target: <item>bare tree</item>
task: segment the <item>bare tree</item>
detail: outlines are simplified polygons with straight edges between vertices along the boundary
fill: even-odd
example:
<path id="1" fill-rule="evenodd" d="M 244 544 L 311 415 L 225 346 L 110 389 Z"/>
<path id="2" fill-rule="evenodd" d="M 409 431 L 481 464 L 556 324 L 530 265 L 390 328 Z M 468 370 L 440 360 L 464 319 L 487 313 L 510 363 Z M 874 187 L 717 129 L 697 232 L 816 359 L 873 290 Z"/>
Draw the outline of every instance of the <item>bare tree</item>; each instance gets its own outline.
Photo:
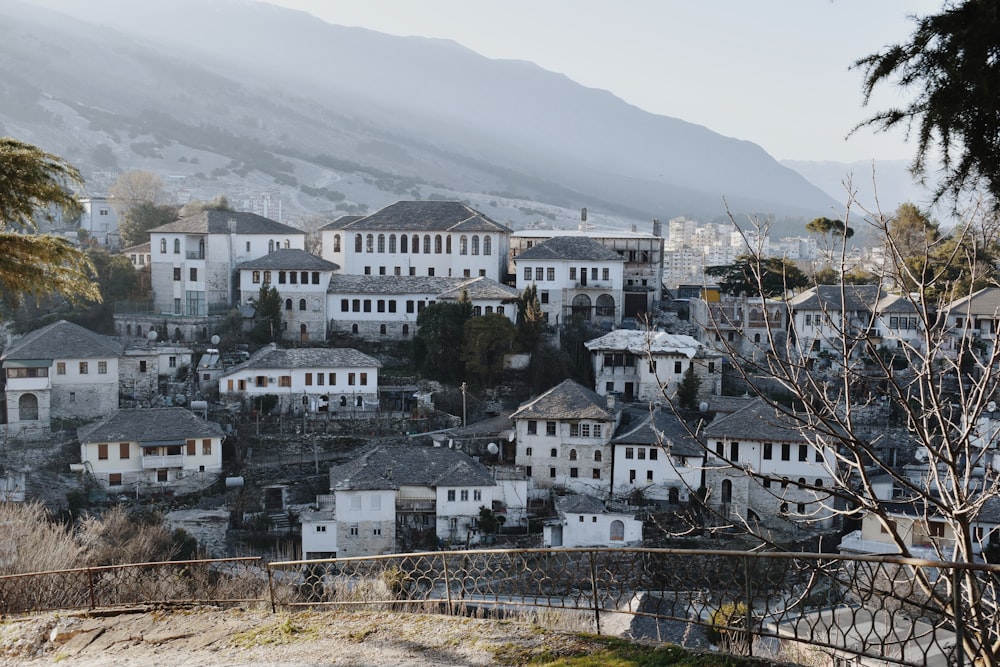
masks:
<path id="1" fill-rule="evenodd" d="M 168 203 L 168 196 L 165 190 L 162 178 L 157 173 L 141 170 L 135 170 L 122 173 L 109 189 L 109 195 L 119 217 L 125 215 L 130 211 L 141 205 L 146 204 L 157 206 Z"/>

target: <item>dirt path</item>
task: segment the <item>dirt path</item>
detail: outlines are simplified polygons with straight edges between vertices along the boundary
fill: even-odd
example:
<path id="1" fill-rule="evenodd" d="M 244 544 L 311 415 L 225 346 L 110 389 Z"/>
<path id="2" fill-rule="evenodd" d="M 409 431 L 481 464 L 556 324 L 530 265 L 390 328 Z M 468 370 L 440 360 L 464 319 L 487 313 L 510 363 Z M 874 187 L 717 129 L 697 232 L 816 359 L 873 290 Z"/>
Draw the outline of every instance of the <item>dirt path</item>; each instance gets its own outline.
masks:
<path id="1" fill-rule="evenodd" d="M 135 665 L 156 665 L 160 667 L 232 667 L 246 665 L 293 667 L 396 665 L 407 667 L 428 667 L 436 665 L 519 665 L 543 651 L 556 655 L 586 651 L 586 640 L 571 634 L 542 630 L 528 623 L 416 614 L 370 613 L 335 611 L 285 613 L 204 607 L 189 610 L 135 611 L 104 616 L 46 614 L 0 622 L 0 666 L 125 667 Z"/>

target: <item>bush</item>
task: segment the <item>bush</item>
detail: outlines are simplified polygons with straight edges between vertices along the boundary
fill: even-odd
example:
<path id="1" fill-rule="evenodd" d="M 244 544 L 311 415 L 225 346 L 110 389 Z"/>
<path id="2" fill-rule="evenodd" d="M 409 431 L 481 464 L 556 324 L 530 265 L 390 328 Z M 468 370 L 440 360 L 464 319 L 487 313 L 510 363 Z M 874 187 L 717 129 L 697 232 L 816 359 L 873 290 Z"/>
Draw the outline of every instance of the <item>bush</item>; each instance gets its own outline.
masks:
<path id="1" fill-rule="evenodd" d="M 721 647 L 725 650 L 733 652 L 734 647 L 744 646 L 749 637 L 746 631 L 748 606 L 742 602 L 730 602 L 723 605 L 711 613 L 709 621 L 711 625 L 705 630 L 708 641 Z"/>

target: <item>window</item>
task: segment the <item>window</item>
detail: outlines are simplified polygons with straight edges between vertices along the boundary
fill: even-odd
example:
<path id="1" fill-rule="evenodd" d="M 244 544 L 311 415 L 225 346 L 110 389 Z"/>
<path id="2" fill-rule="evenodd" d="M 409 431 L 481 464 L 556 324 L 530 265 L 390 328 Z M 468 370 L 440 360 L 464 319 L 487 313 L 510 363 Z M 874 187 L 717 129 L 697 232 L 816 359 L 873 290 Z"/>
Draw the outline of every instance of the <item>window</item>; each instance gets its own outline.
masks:
<path id="1" fill-rule="evenodd" d="M 569 272 L 569 279 L 572 281 L 576 280 L 576 268 L 574 267 L 570 267 Z"/>
<path id="2" fill-rule="evenodd" d="M 635 482 L 636 476 L 636 472 L 634 469 L 630 469 L 632 470 L 629 470 L 629 483 L 632 484 Z"/>
<path id="3" fill-rule="evenodd" d="M 352 373 L 348 373 L 348 385 L 352 386 L 356 384 L 355 379 L 356 381 L 356 373 L 350 372 Z"/>
<path id="4" fill-rule="evenodd" d="M 122 486 L 122 473 L 109 473 L 109 479 L 108 477 L 109 486 Z"/>
<path id="5" fill-rule="evenodd" d="M 180 254 L 180 240 L 175 238 L 173 246 L 173 250 L 174 254 Z"/>
<path id="6" fill-rule="evenodd" d="M 781 446 L 781 461 L 790 461 L 790 444 L 784 442 Z"/>
<path id="7" fill-rule="evenodd" d="M 762 482 L 763 487 L 768 489 L 771 488 L 771 478 L 767 477 L 765 477 Z"/>
<path id="8" fill-rule="evenodd" d="M 456 499 L 456 491 L 453 489 L 451 489 L 447 491 L 447 500 L 450 502 L 454 502 Z"/>
<path id="9" fill-rule="evenodd" d="M 189 272 L 189 280 L 193 282 L 195 282 L 198 280 L 197 275 L 198 275 L 197 268 L 195 267 L 190 267 Z"/>
<path id="10" fill-rule="evenodd" d="M 808 445 L 799 445 L 798 452 L 798 459 L 801 463 L 807 461 L 808 449 Z"/>
<path id="11" fill-rule="evenodd" d="M 655 448 L 650 448 L 649 453 L 649 459 L 652 460 L 657 460 L 658 456 L 658 450 L 654 447 Z"/>
<path id="12" fill-rule="evenodd" d="M 329 382 L 327 383 L 331 386 L 335 385 L 336 383 L 336 373 L 331 372 L 328 375 Z"/>
<path id="13" fill-rule="evenodd" d="M 678 374 L 682 373 L 682 362 L 679 361 L 675 361 L 674 366 L 674 374 Z"/>
<path id="14" fill-rule="evenodd" d="M 634 449 L 631 447 L 626 447 L 625 452 L 625 458 L 628 459 L 633 459 L 634 457 Z"/>
<path id="15" fill-rule="evenodd" d="M 730 460 L 736 463 L 739 459 L 739 442 L 730 442 Z"/>
<path id="16" fill-rule="evenodd" d="M 79 364 L 79 374 L 84 375 L 88 374 L 89 368 L 88 362 L 82 361 Z"/>
<path id="17" fill-rule="evenodd" d="M 772 451 L 773 447 L 772 443 L 763 443 L 763 459 L 768 460 L 772 460 Z"/>
<path id="18" fill-rule="evenodd" d="M 108 460 L 108 445 L 103 443 L 98 445 L 98 460 Z"/>
<path id="19" fill-rule="evenodd" d="M 57 375 L 66 375 L 66 369 L 65 362 L 57 362 L 56 369 Z"/>
<path id="20" fill-rule="evenodd" d="M 465 489 L 463 489 L 460 493 L 460 500 L 466 503 L 469 499 L 469 491 Z"/>
<path id="21" fill-rule="evenodd" d="M 572 461 L 576 461 L 577 459 L 577 450 L 575 449 L 571 449 L 569 453 L 569 460 Z"/>
<path id="22" fill-rule="evenodd" d="M 76 392 L 71 391 L 69 394 L 69 399 L 70 403 L 75 403 L 76 401 Z"/>
<path id="23" fill-rule="evenodd" d="M 602 271 L 602 280 L 607 281 L 611 280 L 610 279 L 610 272 L 609 268 L 603 268 Z"/>
<path id="24" fill-rule="evenodd" d="M 462 235 L 459 240 L 459 255 L 468 255 L 468 240 L 466 236 Z"/>
<path id="25" fill-rule="evenodd" d="M 814 459 L 816 463 L 823 463 L 824 461 L 823 454 L 821 450 L 817 449 L 815 451 L 815 457 Z"/>
<path id="26" fill-rule="evenodd" d="M 551 448 L 550 451 L 550 457 L 554 458 L 558 456 L 558 452 L 556 448 Z"/>
<path id="27" fill-rule="evenodd" d="M 556 436 L 556 422 L 552 421 L 546 421 L 546 436 Z"/>
<path id="28" fill-rule="evenodd" d="M 578 473 L 578 468 L 575 468 L 575 467 L 570 469 L 570 477 L 572 478 L 576 478 L 579 476 Z"/>
<path id="29" fill-rule="evenodd" d="M 425 235 L 423 239 L 423 251 L 426 255 L 431 253 L 431 238 L 429 235 Z"/>
<path id="30" fill-rule="evenodd" d="M 321 386 L 324 385 L 325 381 L 325 377 L 324 373 L 320 372 L 316 374 L 317 385 Z"/>
<path id="31" fill-rule="evenodd" d="M 579 437 L 579 425 L 574 423 L 570 425 L 570 437 Z"/>
<path id="32" fill-rule="evenodd" d="M 119 443 L 119 459 L 130 459 L 130 448 L 129 443 Z"/>
<path id="33" fill-rule="evenodd" d="M 581 437 L 590 437 L 591 425 L 586 423 L 580 425 L 580 433 Z"/>
<path id="34" fill-rule="evenodd" d="M 176 281 L 180 281 L 181 279 L 181 268 L 179 267 L 173 267 L 173 280 Z"/>
<path id="35" fill-rule="evenodd" d="M 324 533 L 328 530 L 326 525 L 316 525 L 315 528 L 315 532 Z"/>
<path id="36" fill-rule="evenodd" d="M 543 291 L 539 293 L 540 304 L 549 304 L 549 291 Z"/>
<path id="37" fill-rule="evenodd" d="M 529 457 L 532 456 L 533 450 L 533 448 L 531 447 L 527 447 L 525 450 L 525 455 Z"/>
<path id="38" fill-rule="evenodd" d="M 307 309 L 306 300 L 304 299 L 300 299 L 299 302 L 299 311 L 304 311 Z"/>
<path id="39" fill-rule="evenodd" d="M 945 534 L 945 524 L 941 521 L 928 521 L 928 534 L 930 537 L 943 538 Z"/>
<path id="40" fill-rule="evenodd" d="M 292 387 L 291 376 L 279 376 L 279 380 L 278 387 Z"/>
<path id="41" fill-rule="evenodd" d="M 358 536 L 359 534 L 359 528 L 358 524 L 351 524 L 349 528 L 349 532 L 350 536 Z"/>
<path id="42" fill-rule="evenodd" d="M 285 310 L 287 311 L 291 311 L 292 309 L 293 303 L 292 305 L 292 301 L 290 298 L 285 300 Z"/>
<path id="43" fill-rule="evenodd" d="M 602 433 L 602 427 L 600 424 L 597 424 L 593 425 L 593 437 L 598 438 L 600 438 Z"/>
<path id="44" fill-rule="evenodd" d="M 478 490 L 478 489 L 473 491 L 473 500 L 476 501 L 481 501 L 482 499 L 482 494 L 481 490 Z"/>
<path id="45" fill-rule="evenodd" d="M 542 281 L 544 278 L 544 267 L 536 267 L 535 272 L 535 281 Z"/>
<path id="46" fill-rule="evenodd" d="M 368 253 L 374 253 L 374 236 L 371 234 L 367 234 L 365 241 L 365 251 Z"/>
<path id="47" fill-rule="evenodd" d="M 362 372 L 358 375 L 360 375 L 360 380 L 359 384 L 362 386 L 367 386 L 368 384 L 368 376 L 367 372 Z"/>
<path id="48" fill-rule="evenodd" d="M 472 241 L 471 252 L 472 255 L 479 255 L 480 246 L 479 245 L 479 239 L 478 235 L 473 235 L 471 238 Z"/>
<path id="49" fill-rule="evenodd" d="M 652 483 L 654 479 L 653 476 L 653 471 L 651 470 L 647 470 L 646 480 L 648 483 Z"/>
<path id="50" fill-rule="evenodd" d="M 532 477 L 532 466 L 526 466 L 525 469 L 525 473 L 528 478 Z"/>
<path id="51" fill-rule="evenodd" d="M 529 282 L 532 278 L 532 271 L 531 267 L 524 267 L 524 280 Z"/>
<path id="52" fill-rule="evenodd" d="M 313 374 L 310 372 L 306 372 L 305 375 L 305 385 L 310 387 L 313 383 Z"/>
<path id="53" fill-rule="evenodd" d="M 202 455 L 211 455 L 212 451 L 212 439 L 202 439 Z"/>
<path id="54" fill-rule="evenodd" d="M 260 282 L 261 275 L 259 270 L 254 270 L 256 271 L 252 271 L 252 282 L 255 284 L 259 284 Z"/>
<path id="55" fill-rule="evenodd" d="M 637 449 L 637 458 L 640 460 L 645 460 L 646 458 L 646 449 L 641 447 Z"/>
<path id="56" fill-rule="evenodd" d="M 379 234 L 377 242 L 378 244 L 378 253 L 385 253 L 385 243 L 386 239 L 384 234 Z"/>
<path id="57" fill-rule="evenodd" d="M 555 280 L 555 267 L 548 267 L 546 270 L 546 280 L 551 281 Z"/>
<path id="58" fill-rule="evenodd" d="M 373 536 L 381 536 L 382 532 L 381 525 L 381 523 L 377 522 L 373 524 L 373 533 L 372 531 Z"/>
<path id="59" fill-rule="evenodd" d="M 167 250 L 167 243 L 166 239 L 161 239 L 160 242 L 160 253 L 162 254 L 166 254 Z"/>
<path id="60" fill-rule="evenodd" d="M 554 467 L 550 467 L 549 470 L 549 477 L 551 478 L 555 478 L 556 476 L 556 468 Z"/>
<path id="61" fill-rule="evenodd" d="M 526 431 L 528 435 L 533 435 L 537 434 L 537 421 L 533 420 L 529 420 L 527 423 Z"/>

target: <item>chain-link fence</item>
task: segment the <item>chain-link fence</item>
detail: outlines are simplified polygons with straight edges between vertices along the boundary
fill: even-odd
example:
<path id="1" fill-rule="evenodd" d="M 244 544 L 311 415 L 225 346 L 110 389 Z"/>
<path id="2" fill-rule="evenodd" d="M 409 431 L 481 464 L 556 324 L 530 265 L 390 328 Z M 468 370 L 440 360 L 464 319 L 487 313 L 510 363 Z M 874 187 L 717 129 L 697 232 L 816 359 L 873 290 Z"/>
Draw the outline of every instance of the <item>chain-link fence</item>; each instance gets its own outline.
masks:
<path id="1" fill-rule="evenodd" d="M 960 564 L 887 557 L 855 557 L 800 553 L 769 553 L 649 549 L 526 549 L 432 552 L 366 557 L 265 563 L 255 558 L 139 564 L 0 577 L 0 613 L 15 614 L 51 609 L 84 609 L 156 603 L 262 604 L 277 609 L 343 608 L 519 617 L 543 624 L 698 646 L 713 645 L 726 652 L 772 657 L 802 664 L 813 664 L 996 665 L 1000 660 L 1000 620 L 997 613 L 1000 566 Z"/>

